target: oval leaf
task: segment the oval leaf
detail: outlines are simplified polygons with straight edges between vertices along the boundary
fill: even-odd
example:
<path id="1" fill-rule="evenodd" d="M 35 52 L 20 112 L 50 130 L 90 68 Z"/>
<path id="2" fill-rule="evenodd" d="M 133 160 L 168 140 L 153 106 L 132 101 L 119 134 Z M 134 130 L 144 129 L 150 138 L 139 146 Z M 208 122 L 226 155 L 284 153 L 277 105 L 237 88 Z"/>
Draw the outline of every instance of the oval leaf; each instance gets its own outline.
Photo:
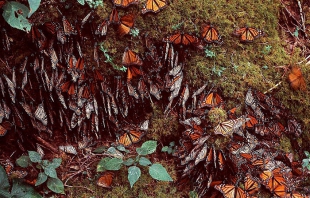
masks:
<path id="1" fill-rule="evenodd" d="M 167 152 L 169 147 L 168 146 L 164 146 L 161 151 L 163 152 Z"/>
<path id="2" fill-rule="evenodd" d="M 41 160 L 41 156 L 38 152 L 34 151 L 28 151 L 29 159 L 30 157 L 31 162 L 37 163 L 41 162 L 42 158 Z"/>
<path id="3" fill-rule="evenodd" d="M 62 193 L 63 195 L 64 191 L 64 187 L 63 183 L 60 179 L 56 178 L 48 178 L 47 183 L 47 187 L 52 191 L 56 193 Z"/>
<path id="4" fill-rule="evenodd" d="M 28 15 L 29 18 L 39 7 L 41 2 L 41 0 L 28 0 L 29 5 L 30 7 L 30 11 Z"/>
<path id="5" fill-rule="evenodd" d="M 104 168 L 107 170 L 119 170 L 121 168 L 123 161 L 122 159 L 117 158 L 113 158 L 111 159 L 104 164 Z"/>
<path id="6" fill-rule="evenodd" d="M 29 166 L 31 163 L 29 156 L 26 156 L 24 155 L 20 157 L 16 160 L 16 164 L 21 167 L 25 168 Z"/>
<path id="7" fill-rule="evenodd" d="M 54 158 L 52 162 L 53 163 L 50 163 L 49 167 L 50 166 L 56 169 L 57 168 L 61 165 L 62 159 L 60 158 Z"/>
<path id="8" fill-rule="evenodd" d="M 55 168 L 49 166 L 44 168 L 44 173 L 48 176 L 52 178 L 57 178 L 57 173 L 55 169 Z"/>
<path id="9" fill-rule="evenodd" d="M 152 164 L 150 160 L 144 157 L 141 157 L 139 160 L 139 164 L 143 166 L 147 166 Z"/>
<path id="10" fill-rule="evenodd" d="M 38 186 L 45 182 L 47 179 L 48 178 L 46 174 L 42 172 L 41 171 L 38 175 L 37 182 L 36 180 L 35 186 Z"/>
<path id="11" fill-rule="evenodd" d="M 12 1 L 8 1 L 2 8 L 3 10 L 3 14 L 2 12 L 3 17 L 10 26 L 24 31 L 29 32 L 31 28 L 31 24 L 29 22 L 26 18 L 28 16 L 29 10 L 26 6 L 18 2 Z"/>
<path id="12" fill-rule="evenodd" d="M 135 166 L 131 166 L 130 168 L 129 166 L 128 173 L 128 179 L 130 183 L 131 189 L 133 186 L 139 178 L 141 176 L 141 172 L 140 168 L 139 168 Z"/>
<path id="13" fill-rule="evenodd" d="M 99 154 L 104 152 L 105 150 L 106 152 L 107 147 L 103 146 L 97 148 L 92 152 L 95 153 Z"/>
<path id="14" fill-rule="evenodd" d="M 155 152 L 157 145 L 157 141 L 151 140 L 144 142 L 141 147 L 143 149 L 147 150 L 147 154 L 150 154 Z"/>
<path id="15" fill-rule="evenodd" d="M 12 194 L 8 197 L 16 198 L 14 197 L 23 198 L 39 198 L 42 196 L 36 192 L 33 188 L 33 187 L 27 184 L 26 184 L 19 179 L 13 179 L 13 183 L 11 193 Z"/>
<path id="16" fill-rule="evenodd" d="M 131 166 L 134 162 L 134 159 L 131 158 L 127 159 L 127 160 L 122 163 L 127 166 Z"/>
<path id="17" fill-rule="evenodd" d="M 0 164 L 0 191 L 3 191 L 8 192 L 10 187 L 8 179 L 6 172 L 2 166 Z"/>
<path id="18" fill-rule="evenodd" d="M 108 157 L 104 157 L 106 158 L 101 159 L 97 166 L 97 172 L 102 172 L 106 170 L 105 167 L 105 165 L 107 162 L 108 161 L 111 159 Z"/>
<path id="19" fill-rule="evenodd" d="M 147 155 L 148 154 L 148 150 L 145 148 L 136 148 L 136 152 L 140 155 Z"/>
<path id="20" fill-rule="evenodd" d="M 158 164 L 152 164 L 154 165 L 150 166 L 149 171 L 149 175 L 150 173 L 151 177 L 157 180 L 164 181 L 173 181 L 169 174 L 168 174 L 166 170 L 162 165 L 157 163 Z"/>

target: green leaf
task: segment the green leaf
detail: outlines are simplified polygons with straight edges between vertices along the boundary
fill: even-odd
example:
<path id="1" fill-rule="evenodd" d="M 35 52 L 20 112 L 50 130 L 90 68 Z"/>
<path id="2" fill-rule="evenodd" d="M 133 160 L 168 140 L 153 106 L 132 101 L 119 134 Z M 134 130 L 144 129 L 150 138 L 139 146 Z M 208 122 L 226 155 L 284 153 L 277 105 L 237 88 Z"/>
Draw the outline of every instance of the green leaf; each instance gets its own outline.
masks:
<path id="1" fill-rule="evenodd" d="M 150 166 L 149 171 L 149 175 L 150 173 L 151 177 L 157 180 L 164 181 L 173 181 L 169 174 L 168 174 L 166 170 L 162 165 L 157 163 L 158 164 L 152 164 L 154 165 Z"/>
<path id="2" fill-rule="evenodd" d="M 167 152 L 169 153 L 167 154 L 171 154 L 173 151 L 174 150 L 170 147 L 169 147 Z"/>
<path id="3" fill-rule="evenodd" d="M 107 161 L 104 165 L 104 168 L 107 170 L 119 170 L 121 167 L 123 163 L 123 160 L 118 158 L 111 158 L 111 159 Z"/>
<path id="4" fill-rule="evenodd" d="M 38 175 L 37 182 L 36 180 L 35 186 L 38 186 L 44 183 L 47 179 L 48 178 L 46 174 L 42 172 L 41 171 Z"/>
<path id="5" fill-rule="evenodd" d="M 118 145 L 117 148 L 119 151 L 123 151 L 124 152 L 129 153 L 129 149 L 128 151 L 123 145 Z"/>
<path id="6" fill-rule="evenodd" d="M 107 162 L 108 161 L 111 159 L 108 157 L 104 157 L 106 158 L 101 159 L 97 166 L 97 172 L 102 172 L 106 170 L 105 167 L 105 165 Z"/>
<path id="7" fill-rule="evenodd" d="M 31 186 L 22 182 L 22 180 L 18 179 L 14 179 L 10 197 L 15 198 L 41 198 L 42 196 L 35 191 Z"/>
<path id="8" fill-rule="evenodd" d="M 169 147 L 168 146 L 164 146 L 161 151 L 163 152 L 167 152 Z"/>
<path id="9" fill-rule="evenodd" d="M 48 178 L 47 183 L 47 187 L 52 191 L 56 193 L 60 193 L 64 194 L 64 187 L 63 183 L 60 179 L 56 178 Z"/>
<path id="10" fill-rule="evenodd" d="M 97 148 L 92 152 L 95 153 L 100 154 L 106 151 L 107 147 L 103 146 Z"/>
<path id="11" fill-rule="evenodd" d="M 131 158 L 127 159 L 127 160 L 122 163 L 127 166 L 131 166 L 134 162 L 135 160 Z"/>
<path id="12" fill-rule="evenodd" d="M 309 158 L 310 157 L 310 153 L 308 151 L 304 151 L 304 152 L 307 158 L 308 157 Z"/>
<path id="13" fill-rule="evenodd" d="M 145 148 L 136 148 L 136 152 L 140 155 L 147 155 L 148 154 L 148 150 Z"/>
<path id="14" fill-rule="evenodd" d="M 16 164 L 21 167 L 26 168 L 31 164 L 31 162 L 29 156 L 26 156 L 24 155 L 20 157 L 16 160 Z"/>
<path id="15" fill-rule="evenodd" d="M 52 166 L 48 166 L 44 168 L 44 173 L 48 176 L 52 178 L 57 178 L 57 173 L 55 169 L 56 168 L 50 167 Z"/>
<path id="16" fill-rule="evenodd" d="M 139 160 L 139 164 L 142 166 L 147 166 L 152 164 L 150 160 L 144 157 L 141 157 Z"/>
<path id="17" fill-rule="evenodd" d="M 0 192 L 1 191 L 4 192 L 2 191 L 9 193 L 9 190 L 10 186 L 6 172 L 2 166 L 0 164 Z M 0 193 L 1 196 L 1 192 Z"/>
<path id="18" fill-rule="evenodd" d="M 196 191 L 190 191 L 189 194 L 189 198 L 198 198 L 198 195 Z"/>
<path id="19" fill-rule="evenodd" d="M 140 168 L 139 168 L 135 166 L 131 166 L 130 168 L 129 166 L 128 173 L 128 179 L 130 183 L 131 189 L 133 186 L 139 178 L 141 176 L 141 172 Z"/>
<path id="20" fill-rule="evenodd" d="M 144 142 L 141 147 L 141 149 L 145 149 L 147 152 L 147 154 L 150 154 L 155 152 L 156 150 L 157 145 L 157 141 L 151 140 Z"/>
<path id="21" fill-rule="evenodd" d="M 41 0 L 28 0 L 29 5 L 30 7 L 30 11 L 28 15 L 28 19 L 39 7 L 41 2 Z"/>
<path id="22" fill-rule="evenodd" d="M 77 0 L 79 4 L 80 3 L 81 5 L 85 5 L 85 1 L 83 0 Z"/>
<path id="23" fill-rule="evenodd" d="M 169 143 L 170 148 L 171 147 L 175 146 L 175 142 L 173 141 Z"/>
<path id="24" fill-rule="evenodd" d="M 31 162 L 38 163 L 40 163 L 42 159 L 40 154 L 38 152 L 34 151 L 28 151 L 29 159 L 30 157 Z"/>
<path id="25" fill-rule="evenodd" d="M 47 166 L 50 166 L 56 169 L 57 168 L 61 165 L 62 161 L 62 159 L 60 158 L 54 158 L 52 162 L 53 163 L 51 163 Z"/>
<path id="26" fill-rule="evenodd" d="M 10 26 L 24 31 L 29 32 L 31 28 L 31 25 L 26 18 L 28 16 L 29 10 L 26 6 L 20 3 L 13 1 L 9 1 L 2 7 L 3 9 L 3 14 L 2 12 L 3 17 Z"/>
<path id="27" fill-rule="evenodd" d="M 124 156 L 121 152 L 117 150 L 113 147 L 109 147 L 111 148 L 108 148 L 107 153 L 108 154 L 116 158 L 123 158 Z"/>
<path id="28" fill-rule="evenodd" d="M 309 159 L 303 159 L 302 162 L 302 166 L 303 168 L 309 165 Z"/>

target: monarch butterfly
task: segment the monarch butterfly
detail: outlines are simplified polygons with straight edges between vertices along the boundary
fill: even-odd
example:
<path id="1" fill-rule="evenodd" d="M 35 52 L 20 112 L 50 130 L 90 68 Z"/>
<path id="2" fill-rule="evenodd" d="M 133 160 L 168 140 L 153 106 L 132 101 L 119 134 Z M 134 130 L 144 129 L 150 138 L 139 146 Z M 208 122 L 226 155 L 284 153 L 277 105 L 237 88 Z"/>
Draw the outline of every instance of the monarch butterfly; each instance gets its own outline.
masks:
<path id="1" fill-rule="evenodd" d="M 120 23 L 120 19 L 117 9 L 114 7 L 112 10 L 112 11 L 109 18 L 109 24 L 119 24 Z"/>
<path id="2" fill-rule="evenodd" d="M 113 4 L 116 6 L 126 7 L 132 4 L 138 4 L 139 2 L 139 0 L 113 0 Z"/>
<path id="3" fill-rule="evenodd" d="M 287 125 L 286 132 L 290 134 L 294 134 L 298 136 L 298 137 L 300 136 L 302 132 L 301 125 L 295 118 L 292 118 L 287 121 Z"/>
<path id="4" fill-rule="evenodd" d="M 148 98 L 148 94 L 149 95 L 145 81 L 144 82 L 143 78 L 140 78 L 139 80 L 137 89 L 140 95 L 142 100 L 145 98 Z"/>
<path id="5" fill-rule="evenodd" d="M 245 178 L 244 181 L 244 189 L 249 195 L 253 195 L 254 194 L 259 190 L 260 186 L 258 182 L 258 179 L 257 178 L 253 178 L 250 173 L 247 173 Z"/>
<path id="6" fill-rule="evenodd" d="M 257 38 L 263 35 L 264 33 L 260 30 L 255 28 L 249 27 L 245 26 L 247 27 L 244 27 L 237 29 L 234 31 L 234 35 L 239 36 L 240 36 L 241 43 L 242 42 L 253 42 L 255 38 Z"/>
<path id="7" fill-rule="evenodd" d="M 57 65 L 59 60 L 55 51 L 53 47 L 51 48 L 49 48 L 48 53 L 49 56 L 52 64 L 52 68 L 55 69 Z"/>
<path id="8" fill-rule="evenodd" d="M 142 75 L 145 73 L 140 69 L 138 69 L 138 68 L 134 66 L 131 66 L 127 68 L 127 81 L 130 82 L 132 78 L 140 75 Z"/>
<path id="9" fill-rule="evenodd" d="M 71 23 L 67 20 L 65 16 L 64 15 L 62 19 L 64 31 L 65 35 L 69 35 L 68 36 L 71 34 L 75 34 L 73 35 L 77 34 L 76 30 L 75 29 Z"/>
<path id="10" fill-rule="evenodd" d="M 260 179 L 261 178 L 263 183 L 271 192 L 276 194 L 278 196 L 282 197 L 283 193 L 285 193 L 287 189 L 285 184 L 286 182 L 285 178 L 283 176 L 280 171 L 280 168 L 277 168 L 272 171 L 268 170 L 263 171 L 260 175 Z"/>
<path id="11" fill-rule="evenodd" d="M 223 99 L 222 98 L 219 94 L 213 92 L 209 94 L 200 105 L 201 107 L 202 108 L 207 106 L 208 107 L 215 107 L 219 106 L 223 103 Z"/>
<path id="12" fill-rule="evenodd" d="M 195 166 L 200 162 L 204 160 L 206 158 L 207 154 L 208 147 L 206 143 L 203 145 L 203 147 L 197 155 L 196 159 L 195 160 Z"/>
<path id="13" fill-rule="evenodd" d="M 211 25 L 203 24 L 205 25 L 202 25 L 201 35 L 207 43 L 214 43 L 221 44 L 223 42 L 220 34 L 219 34 L 217 29 L 216 29 Z"/>
<path id="14" fill-rule="evenodd" d="M 187 46 L 188 45 L 194 45 L 199 43 L 199 39 L 195 36 L 185 33 L 182 33 L 178 32 L 179 33 L 176 33 L 167 37 L 165 41 L 169 41 L 167 42 L 172 43 L 176 45 L 180 45 L 179 44 Z"/>
<path id="15" fill-rule="evenodd" d="M 301 71 L 301 68 L 300 68 L 296 66 L 294 66 L 293 68 L 292 66 L 291 72 L 288 76 L 289 81 L 290 85 L 294 90 L 298 90 L 299 89 L 303 91 L 307 90 L 306 89 L 306 83 Z"/>
<path id="16" fill-rule="evenodd" d="M 118 27 L 118 33 L 120 36 L 121 37 L 127 34 L 129 34 L 129 33 L 131 29 L 134 25 L 134 15 L 132 14 L 128 14 L 126 15 L 122 17 L 121 17 L 119 26 Z"/>
<path id="17" fill-rule="evenodd" d="M 59 146 L 59 150 L 63 151 L 63 152 L 76 155 L 77 153 L 77 152 L 74 146 L 70 145 L 67 145 L 63 146 Z"/>
<path id="18" fill-rule="evenodd" d="M 56 35 L 57 33 L 57 40 L 62 44 L 64 44 L 66 42 L 67 38 L 66 38 L 64 30 L 62 28 L 58 27 L 57 30 Z"/>
<path id="19" fill-rule="evenodd" d="M 257 124 L 258 124 L 258 122 L 256 118 L 253 116 L 250 115 L 246 116 L 250 119 L 246 122 L 246 128 L 251 129 Z"/>
<path id="20" fill-rule="evenodd" d="M 107 33 L 107 28 L 109 24 L 109 22 L 105 20 L 103 22 L 99 24 L 95 32 L 96 35 L 105 36 Z"/>
<path id="21" fill-rule="evenodd" d="M 131 83 L 132 82 L 127 82 L 128 93 L 129 95 L 134 97 L 134 98 L 138 100 L 139 98 L 139 96 L 137 92 L 136 91 L 136 90 Z"/>
<path id="22" fill-rule="evenodd" d="M 34 114 L 37 119 L 41 121 L 43 125 L 47 126 L 47 115 L 44 109 L 43 103 L 42 105 L 41 103 L 40 106 L 39 104 Z"/>
<path id="23" fill-rule="evenodd" d="M 225 184 L 221 184 L 219 185 L 215 185 L 214 188 L 222 193 L 225 198 L 247 198 L 249 197 L 248 193 L 239 187 L 235 186 L 236 185 Z"/>
<path id="24" fill-rule="evenodd" d="M 126 147 L 130 146 L 131 144 L 139 142 L 144 135 L 144 133 L 140 131 L 130 130 L 128 131 L 126 131 L 123 135 L 122 134 L 119 138 L 118 142 Z"/>
<path id="25" fill-rule="evenodd" d="M 66 92 L 70 95 L 75 95 L 76 93 L 76 86 L 74 81 L 73 83 L 70 79 L 70 81 L 68 81 L 62 84 L 61 89 L 62 92 Z M 64 102 L 64 101 L 62 103 L 66 104 Z M 63 100 L 61 99 L 60 99 L 61 101 Z"/>
<path id="26" fill-rule="evenodd" d="M 158 12 L 162 9 L 167 6 L 167 4 L 166 0 L 147 0 L 147 2 L 145 4 L 143 9 L 142 10 L 142 14 L 144 14 L 148 12 L 152 12 L 156 13 Z"/>
<path id="27" fill-rule="evenodd" d="M 122 64 L 125 66 L 129 66 L 133 65 L 142 66 L 143 64 L 142 59 L 134 52 L 127 47 L 126 48 L 123 54 L 122 59 Z"/>
<path id="28" fill-rule="evenodd" d="M 218 157 L 217 157 L 220 170 L 223 170 L 225 165 L 225 157 L 222 151 L 218 151 Z"/>
<path id="29" fill-rule="evenodd" d="M 154 83 L 150 80 L 149 79 L 150 89 L 150 94 L 154 96 L 157 100 L 160 100 L 161 98 L 161 91 L 158 86 L 158 85 Z"/>
<path id="30" fill-rule="evenodd" d="M 2 136 L 6 135 L 7 131 L 11 129 L 11 125 L 12 126 L 10 122 L 6 121 L 5 121 L 1 123 L 0 126 L 0 136 Z"/>
<path id="31" fill-rule="evenodd" d="M 59 26 L 56 22 L 45 22 L 43 25 L 45 30 L 51 34 L 54 35 L 56 32 Z"/>
<path id="32" fill-rule="evenodd" d="M 113 182 L 114 173 L 110 171 L 106 171 L 98 180 L 97 185 L 105 188 L 111 188 L 112 180 Z"/>
<path id="33" fill-rule="evenodd" d="M 13 103 L 15 103 L 16 93 L 15 89 L 16 87 L 15 82 L 14 84 L 14 79 L 13 77 L 12 82 L 5 74 L 3 75 L 6 80 L 7 84 L 9 89 L 8 88 L 9 95 Z"/>
<path id="34" fill-rule="evenodd" d="M 199 154 L 201 145 L 196 145 L 190 152 L 182 161 L 181 159 L 181 165 L 189 164 L 187 163 L 195 159 L 197 156 Z"/>
<path id="35" fill-rule="evenodd" d="M 248 119 L 244 117 L 240 117 L 240 118 L 233 120 L 229 120 L 221 123 L 217 125 L 214 129 L 214 133 L 216 134 L 220 134 L 224 136 L 232 136 L 232 134 L 238 130 L 247 120 Z"/>
<path id="36" fill-rule="evenodd" d="M 203 134 L 203 129 L 198 125 L 194 124 L 191 126 L 193 127 L 188 129 L 183 133 L 187 136 L 193 141 L 194 141 L 200 138 Z"/>

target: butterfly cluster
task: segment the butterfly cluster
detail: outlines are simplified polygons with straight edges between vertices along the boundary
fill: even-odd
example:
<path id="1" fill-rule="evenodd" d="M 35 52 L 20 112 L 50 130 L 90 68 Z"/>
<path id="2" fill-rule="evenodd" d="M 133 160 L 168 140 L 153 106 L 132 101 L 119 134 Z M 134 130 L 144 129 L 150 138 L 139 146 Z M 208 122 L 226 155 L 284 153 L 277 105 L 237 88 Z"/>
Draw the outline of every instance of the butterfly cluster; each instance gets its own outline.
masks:
<path id="1" fill-rule="evenodd" d="M 292 181 L 301 181 L 303 174 L 299 162 L 293 160 L 292 154 L 276 149 L 275 145 L 279 145 L 281 136 L 286 136 L 290 138 L 297 155 L 302 156 L 301 150 L 297 142 L 294 142 L 295 137 L 300 136 L 302 132 L 300 124 L 277 99 L 270 95 L 264 94 L 257 90 L 250 88 L 246 94 L 245 99 L 245 108 L 244 115 L 237 117 L 235 108 L 227 112 L 227 117 L 215 119 L 213 115 L 216 108 L 222 109 L 225 107 L 223 98 L 213 89 L 206 91 L 206 84 L 192 94 L 191 100 L 186 107 L 179 106 L 180 110 L 179 116 L 184 118 L 179 122 L 184 126 L 184 131 L 180 140 L 180 145 L 174 155 L 179 160 L 179 173 L 180 177 L 179 184 L 180 187 L 191 185 L 194 190 L 198 193 L 199 197 L 219 197 L 223 196 L 228 198 L 257 197 L 261 193 L 269 193 L 278 197 L 308 197 L 299 192 L 298 182 Z M 200 99 L 196 102 L 196 96 Z M 187 112 L 184 117 L 183 111 Z"/>

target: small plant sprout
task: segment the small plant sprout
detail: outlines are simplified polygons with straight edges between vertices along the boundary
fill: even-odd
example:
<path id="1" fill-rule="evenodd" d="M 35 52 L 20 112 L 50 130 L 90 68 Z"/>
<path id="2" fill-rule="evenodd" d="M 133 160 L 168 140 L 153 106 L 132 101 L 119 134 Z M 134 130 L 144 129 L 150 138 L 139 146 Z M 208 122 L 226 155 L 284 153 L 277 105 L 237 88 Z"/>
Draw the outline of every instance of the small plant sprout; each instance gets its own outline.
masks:
<path id="1" fill-rule="evenodd" d="M 175 142 L 173 141 L 169 143 L 169 146 L 164 146 L 161 151 L 164 152 L 168 152 L 166 153 L 171 154 L 175 152 Z"/>
<path id="2" fill-rule="evenodd" d="M 127 72 L 127 68 L 123 66 L 121 67 L 117 65 L 113 62 L 113 58 L 108 54 L 108 50 L 104 48 L 103 44 L 102 42 L 99 46 L 99 49 L 103 52 L 106 59 L 105 62 L 111 64 L 114 69 L 125 72 L 126 70 Z"/>
<path id="3" fill-rule="evenodd" d="M 16 164 L 20 166 L 21 167 L 29 167 L 27 166 L 37 167 L 40 171 L 38 175 L 37 182 L 36 180 L 35 186 L 38 186 L 46 182 L 49 189 L 54 192 L 63 194 L 64 192 L 64 186 L 62 181 L 58 178 L 56 170 L 61 164 L 62 160 L 61 158 L 55 158 L 51 161 L 47 160 L 42 160 L 41 156 L 38 152 L 34 151 L 28 151 L 28 156 L 24 156 L 26 155 L 20 157 L 16 160 Z M 37 166 L 32 166 L 33 162 Z"/>
<path id="4" fill-rule="evenodd" d="M 212 58 L 215 57 L 216 57 L 216 56 L 215 52 L 212 51 L 207 48 L 206 47 L 204 53 L 205 51 L 205 56 L 208 57 Z"/>
<path id="5" fill-rule="evenodd" d="M 131 28 L 130 35 L 132 35 L 133 37 L 137 37 L 139 34 L 139 29 L 137 28 L 133 28 L 132 30 Z"/>
<path id="6" fill-rule="evenodd" d="M 304 151 L 305 154 L 307 158 L 303 159 L 302 162 L 302 167 L 304 168 L 308 168 L 306 169 L 310 170 L 310 153 L 308 151 Z"/>
<path id="7" fill-rule="evenodd" d="M 184 21 L 181 22 L 177 24 L 173 25 L 172 26 L 172 30 L 175 30 L 173 31 L 180 29 L 184 23 Z"/>
<path id="8" fill-rule="evenodd" d="M 212 69 L 211 68 L 212 73 L 218 75 L 216 76 L 221 77 L 224 70 L 226 70 L 226 68 L 221 66 L 218 68 L 214 65 Z"/>
<path id="9" fill-rule="evenodd" d="M 113 147 L 108 148 L 111 151 L 104 154 L 108 154 L 109 157 L 104 158 L 98 163 L 97 168 L 97 172 L 112 171 L 120 170 L 124 165 L 128 167 L 128 178 L 131 188 L 137 182 L 141 175 L 141 170 L 138 166 L 144 166 L 149 168 L 149 173 L 151 177 L 157 180 L 164 181 L 173 181 L 172 179 L 164 167 L 159 163 L 153 163 L 145 156 L 155 152 L 157 147 L 157 141 L 150 140 L 143 143 L 141 147 L 136 148 L 137 156 L 128 158 L 126 160 L 126 157 L 118 154 L 116 154 L 119 150 L 127 152 L 124 147 L 117 147 L 117 150 Z"/>
<path id="10" fill-rule="evenodd" d="M 264 47 L 262 51 L 263 54 L 266 55 L 270 53 L 271 51 L 272 46 L 268 45 L 264 46 Z"/>
<path id="11" fill-rule="evenodd" d="M 8 198 L 15 197 L 26 197 L 41 198 L 42 196 L 33 189 L 33 187 L 29 185 L 22 182 L 22 180 L 18 179 L 13 179 L 12 183 L 12 187 L 10 188 L 10 184 L 7 173 L 6 172 L 4 168 L 0 165 L 0 197 Z"/>
<path id="12" fill-rule="evenodd" d="M 79 4 L 80 3 L 81 5 L 85 5 L 85 1 L 90 7 L 91 8 L 97 8 L 99 6 L 103 6 L 103 0 L 77 0 Z"/>

